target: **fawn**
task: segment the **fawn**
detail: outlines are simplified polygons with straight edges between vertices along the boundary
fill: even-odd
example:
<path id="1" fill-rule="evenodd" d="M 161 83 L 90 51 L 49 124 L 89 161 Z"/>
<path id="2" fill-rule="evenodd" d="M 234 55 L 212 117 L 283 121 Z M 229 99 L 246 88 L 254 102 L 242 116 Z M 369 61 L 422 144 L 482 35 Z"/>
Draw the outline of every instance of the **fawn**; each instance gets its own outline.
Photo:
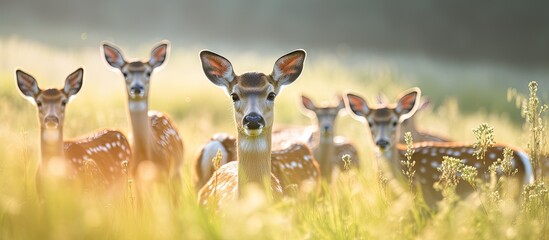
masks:
<path id="1" fill-rule="evenodd" d="M 106 42 L 102 44 L 103 54 L 107 63 L 114 69 L 122 73 L 125 82 L 129 113 L 133 137 L 132 145 L 133 153 L 133 161 L 131 165 L 131 170 L 137 180 L 144 178 L 153 178 L 157 171 L 160 173 L 160 180 L 167 180 L 173 191 L 178 191 L 181 183 L 180 169 L 183 159 L 184 150 L 182 140 L 179 135 L 178 131 L 170 117 L 166 114 L 154 111 L 149 111 L 149 98 L 150 80 L 152 73 L 164 64 L 168 53 L 168 42 L 162 42 L 153 48 L 149 60 L 145 61 L 126 61 L 122 53 L 117 47 L 110 43 Z"/>
<path id="2" fill-rule="evenodd" d="M 388 163 L 392 173 L 395 177 L 399 177 L 402 171 L 401 160 L 405 159 L 404 153 L 407 147 L 398 143 L 401 122 L 413 115 L 417 110 L 421 92 L 419 88 L 412 88 L 399 96 L 396 104 L 373 106 L 369 105 L 362 97 L 352 93 L 347 93 L 345 97 L 346 106 L 356 119 L 367 124 L 371 134 L 371 144 L 377 148 Z M 503 158 L 503 151 L 506 146 L 498 144 L 488 148 L 486 154 L 486 163 L 478 160 L 473 154 L 475 149 L 470 144 L 453 142 L 420 142 L 413 145 L 415 152 L 412 156 L 412 160 L 416 162 L 416 178 L 422 186 L 423 196 L 428 205 L 433 206 L 442 196 L 433 188 L 433 184 L 439 180 L 440 174 L 437 170 L 442 164 L 443 156 L 449 156 L 459 158 L 466 164 L 474 166 L 479 172 L 484 173 L 490 164 L 498 158 Z M 513 167 L 519 169 L 515 177 L 524 184 L 533 181 L 532 167 L 528 158 L 523 151 L 513 149 L 513 157 L 512 161 Z M 472 188 L 461 181 L 457 188 L 457 194 L 463 197 L 472 192 Z"/>
<path id="3" fill-rule="evenodd" d="M 320 177 L 318 166 L 309 148 L 303 144 L 294 144 L 288 148 L 272 153 L 271 143 L 272 127 L 274 120 L 274 107 L 275 99 L 283 86 L 293 83 L 301 73 L 306 53 L 302 50 L 297 50 L 281 57 L 275 63 L 272 73 L 268 75 L 256 72 L 250 72 L 239 75 L 235 74 L 231 63 L 225 58 L 212 52 L 204 50 L 199 54 L 205 74 L 212 83 L 223 88 L 233 101 L 235 122 L 237 131 L 236 144 L 236 157 L 238 161 L 232 161 L 220 167 L 199 191 L 199 204 L 203 205 L 210 201 L 215 201 L 218 205 L 230 199 L 235 199 L 242 195 L 246 187 L 253 185 L 257 185 L 266 192 L 270 192 L 275 199 L 280 198 L 284 191 L 283 187 L 289 183 L 298 183 L 304 178 L 318 183 Z M 217 152 L 215 148 L 209 148 L 202 151 Z"/>
<path id="4" fill-rule="evenodd" d="M 23 96 L 36 105 L 38 112 L 38 118 L 40 126 L 40 160 L 36 176 L 36 183 L 38 191 L 42 196 L 42 184 L 45 180 L 53 175 L 59 175 L 63 179 L 82 181 L 86 188 L 118 190 L 125 185 L 127 165 L 131 157 L 131 152 L 129 144 L 123 133 L 117 130 L 106 129 L 98 131 L 88 136 L 66 141 L 63 137 L 63 130 L 66 106 L 73 97 L 80 91 L 83 81 L 84 70 L 80 68 L 68 76 L 65 81 L 65 85 L 61 88 L 49 88 L 42 91 L 34 77 L 20 70 L 16 71 L 17 86 Z"/>

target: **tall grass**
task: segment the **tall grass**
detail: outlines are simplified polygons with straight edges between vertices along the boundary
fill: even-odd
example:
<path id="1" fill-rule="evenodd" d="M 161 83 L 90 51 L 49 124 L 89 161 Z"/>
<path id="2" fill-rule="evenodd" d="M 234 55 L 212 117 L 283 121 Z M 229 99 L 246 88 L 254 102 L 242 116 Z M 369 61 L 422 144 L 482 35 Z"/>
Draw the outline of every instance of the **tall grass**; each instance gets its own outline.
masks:
<path id="1" fill-rule="evenodd" d="M 130 200 L 131 195 L 107 201 L 92 195 L 74 191 L 69 188 L 58 188 L 47 202 L 41 203 L 36 194 L 34 176 L 38 160 L 38 125 L 35 108 L 19 95 L 15 87 L 14 70 L 17 66 L 34 75 L 42 87 L 60 87 L 67 75 L 79 66 L 85 66 L 84 86 L 72 102 L 68 104 L 64 131 L 66 138 L 81 136 L 98 128 L 111 127 L 129 131 L 122 76 L 107 69 L 97 49 L 72 50 L 58 49 L 21 39 L 0 39 L 0 55 L 4 57 L 0 65 L 0 135 L 0 239 L 416 239 L 537 239 L 549 237 L 546 216 L 536 214 L 536 210 L 547 205 L 547 197 L 540 196 L 541 205 L 531 206 L 534 211 L 525 211 L 524 203 L 512 198 L 502 198 L 498 212 L 485 212 L 469 201 L 458 201 L 450 207 L 434 212 L 415 202 L 412 195 L 386 196 L 380 186 L 365 126 L 344 115 L 337 122 L 338 133 L 353 139 L 359 150 L 363 168 L 341 175 L 333 186 L 326 186 L 326 194 L 320 197 L 301 200 L 288 199 L 272 204 L 254 195 L 220 211 L 197 207 L 196 191 L 192 187 L 192 161 L 201 144 L 215 132 L 235 132 L 230 102 L 223 92 L 207 81 L 203 75 L 196 49 L 174 49 L 166 67 L 152 76 L 151 108 L 168 113 L 174 118 L 185 144 L 185 163 L 182 169 L 184 180 L 180 203 L 176 206 L 163 186 L 155 186 L 142 206 L 138 207 Z M 301 77 L 295 84 L 284 89 L 276 103 L 275 121 L 278 126 L 291 124 L 300 125 L 310 124 L 308 118 L 300 114 L 297 107 L 299 93 L 304 92 L 318 100 L 330 100 L 336 92 L 351 89 L 373 99 L 380 90 L 390 97 L 412 85 L 408 77 L 399 73 L 399 68 L 389 67 L 364 69 L 344 65 L 335 58 L 326 57 L 309 60 Z M 469 110 L 470 114 L 463 114 L 458 106 L 462 97 L 446 98 L 433 112 L 419 116 L 423 126 L 456 139 L 472 142 L 474 138 L 469 130 L 487 121 L 497 134 L 495 141 L 508 143 L 527 148 L 524 143 L 530 135 L 507 117 L 520 111 L 503 114 Z M 223 54 L 231 60 L 237 73 L 253 70 L 270 72 L 276 57 L 247 52 Z M 148 45 L 137 49 L 124 49 L 129 57 L 148 56 Z M 485 89 L 487 97 L 501 96 L 504 102 L 505 92 L 498 93 Z M 532 198 L 545 193 L 531 187 L 532 194 L 524 195 Z M 538 151 L 547 152 L 547 146 L 535 146 Z M 527 93 L 526 84 L 519 92 Z"/>

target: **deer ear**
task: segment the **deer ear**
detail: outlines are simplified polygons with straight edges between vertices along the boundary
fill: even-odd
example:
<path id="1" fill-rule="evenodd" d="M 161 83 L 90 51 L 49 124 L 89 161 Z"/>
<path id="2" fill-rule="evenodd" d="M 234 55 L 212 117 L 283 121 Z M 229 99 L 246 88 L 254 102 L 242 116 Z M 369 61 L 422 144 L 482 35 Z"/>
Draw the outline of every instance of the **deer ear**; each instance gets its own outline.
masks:
<path id="1" fill-rule="evenodd" d="M 74 72 L 69 75 L 66 79 L 64 89 L 63 87 L 63 92 L 67 95 L 69 99 L 80 91 L 83 81 L 83 70 L 84 69 L 80 68 Z"/>
<path id="2" fill-rule="evenodd" d="M 219 55 L 209 51 L 205 50 L 200 52 L 200 57 L 202 64 L 203 70 L 205 74 L 210 81 L 216 85 L 221 86 L 228 88 L 230 84 L 236 76 L 233 70 L 232 64 L 225 58 Z"/>
<path id="3" fill-rule="evenodd" d="M 309 98 L 304 95 L 301 96 L 302 102 L 302 104 L 305 109 L 309 110 L 314 112 L 316 109 L 316 107 L 310 98 Z"/>
<path id="4" fill-rule="evenodd" d="M 21 70 L 16 70 L 16 77 L 17 85 L 21 93 L 25 96 L 33 99 L 39 94 L 40 90 L 40 89 L 35 78 Z"/>
<path id="5" fill-rule="evenodd" d="M 339 103 L 338 104 L 336 107 L 338 110 L 338 111 L 345 108 L 345 103 L 343 98 L 339 93 L 337 96 L 336 94 L 335 101 Z"/>
<path id="6" fill-rule="evenodd" d="M 166 42 L 162 42 L 164 43 L 161 43 L 157 46 L 151 51 L 151 56 L 149 62 L 150 65 L 154 68 L 156 68 L 162 65 L 165 61 L 167 57 L 168 47 L 168 43 Z"/>
<path id="7" fill-rule="evenodd" d="M 429 108 L 430 106 L 431 108 L 431 104 L 429 98 L 425 96 L 423 96 L 422 95 L 421 100 L 422 98 L 421 103 L 416 112 L 424 110 Z"/>
<path id="8" fill-rule="evenodd" d="M 102 44 L 103 54 L 105 58 L 105 59 L 110 66 L 120 69 L 125 63 L 124 57 L 119 49 L 110 43 L 105 42 Z"/>
<path id="9" fill-rule="evenodd" d="M 344 98 L 345 104 L 353 117 L 361 121 L 364 121 L 367 115 L 369 114 L 370 110 L 365 100 L 361 97 L 357 95 L 351 93 L 347 93 Z"/>
<path id="10" fill-rule="evenodd" d="M 397 103 L 396 110 L 395 108 L 396 113 L 400 115 L 401 117 L 405 119 L 411 117 L 416 111 L 418 107 L 420 101 L 420 97 L 421 93 L 419 88 L 412 88 L 402 94 Z"/>
<path id="11" fill-rule="evenodd" d="M 298 78 L 302 71 L 304 62 L 305 61 L 306 53 L 304 50 L 296 50 L 292 52 L 285 55 L 281 57 L 275 62 L 272 74 L 271 75 L 277 84 L 278 87 L 289 84 L 293 82 Z"/>

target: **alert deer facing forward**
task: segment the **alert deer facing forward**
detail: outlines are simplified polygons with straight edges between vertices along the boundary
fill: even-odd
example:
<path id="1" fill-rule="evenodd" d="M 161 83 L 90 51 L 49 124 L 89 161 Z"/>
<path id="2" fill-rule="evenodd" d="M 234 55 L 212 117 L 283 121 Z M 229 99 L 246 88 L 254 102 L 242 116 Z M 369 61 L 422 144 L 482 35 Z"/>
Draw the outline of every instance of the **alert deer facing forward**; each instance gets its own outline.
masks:
<path id="1" fill-rule="evenodd" d="M 279 160 L 271 154 L 271 137 L 274 118 L 274 107 L 275 99 L 283 86 L 288 85 L 295 81 L 301 73 L 305 57 L 305 51 L 297 50 L 281 57 L 276 62 L 270 75 L 256 72 L 249 72 L 238 76 L 234 73 L 232 64 L 225 58 L 210 51 L 201 51 L 200 56 L 205 74 L 212 83 L 223 88 L 233 101 L 235 122 L 237 131 L 236 146 L 237 161 L 229 162 L 217 170 L 199 192 L 199 205 L 206 205 L 209 201 L 219 205 L 230 199 L 237 199 L 251 185 L 255 185 L 267 192 L 271 192 L 276 200 L 282 195 L 284 182 L 294 182 L 298 179 L 309 178 L 315 181 L 319 181 L 318 167 L 310 150 L 306 145 L 298 144 L 282 151 Z"/>
<path id="2" fill-rule="evenodd" d="M 358 155 L 356 148 L 342 136 L 335 136 L 335 125 L 336 119 L 340 111 L 346 107 L 343 100 L 339 95 L 337 98 L 335 104 L 327 104 L 323 106 L 316 106 L 311 99 L 302 94 L 301 98 L 303 106 L 307 112 L 306 115 L 315 121 L 314 131 L 307 142 L 312 149 L 321 169 L 321 175 L 329 182 L 331 182 L 333 168 L 337 166 L 340 171 L 344 170 L 344 163 L 342 160 L 342 156 L 346 154 L 350 156 L 352 166 L 357 167 L 359 166 Z"/>
<path id="3" fill-rule="evenodd" d="M 398 177 L 402 172 L 401 160 L 405 159 L 404 155 L 406 147 L 398 143 L 398 133 L 401 122 L 415 113 L 420 96 L 419 88 L 414 88 L 400 95 L 396 104 L 375 106 L 368 105 L 362 97 L 351 93 L 346 94 L 345 101 L 348 108 L 357 120 L 368 124 L 371 134 L 372 145 L 376 147 L 387 161 L 393 175 Z M 437 170 L 442 164 L 443 156 L 449 156 L 461 159 L 465 164 L 476 167 L 479 173 L 484 173 L 490 164 L 498 158 L 503 159 L 504 145 L 495 145 L 487 149 L 485 164 L 473 155 L 474 149 L 470 144 L 451 142 L 420 142 L 413 145 L 415 152 L 412 156 L 412 161 L 416 162 L 416 178 L 422 186 L 423 196 L 426 202 L 432 207 L 442 196 L 433 188 L 433 184 L 439 180 L 440 174 Z M 519 171 L 514 177 L 523 183 L 529 183 L 533 180 L 532 169 L 529 159 L 523 151 L 513 150 L 512 165 Z M 461 181 L 457 189 L 457 194 L 463 197 L 472 192 L 472 188 Z"/>
<path id="4" fill-rule="evenodd" d="M 41 156 L 36 178 L 38 190 L 42 196 L 43 180 L 52 176 L 72 180 L 80 180 L 86 188 L 103 189 L 118 191 L 125 185 L 127 164 L 131 157 L 130 146 L 125 136 L 120 131 L 107 129 L 96 132 L 90 136 L 72 140 L 64 141 L 63 132 L 66 105 L 79 91 L 82 85 L 83 77 L 83 70 L 79 69 L 67 77 L 64 87 L 59 89 L 53 88 L 42 90 L 38 85 L 34 77 L 20 70 L 16 70 L 17 85 L 23 96 L 36 105 L 38 112 L 38 117 L 40 125 L 40 148 Z"/>
<path id="5" fill-rule="evenodd" d="M 180 172 L 180 168 L 183 158 L 183 143 L 173 122 L 166 114 L 154 111 L 149 111 L 149 100 L 150 78 L 154 70 L 163 65 L 167 57 L 168 47 L 168 43 L 161 43 L 154 47 L 151 53 L 151 58 L 147 61 L 126 61 L 119 49 L 110 43 L 103 43 L 102 46 L 105 59 L 110 66 L 120 71 L 124 78 L 127 92 L 128 106 L 133 137 L 132 141 L 133 159 L 131 166 L 132 172 L 138 181 L 142 178 L 151 178 L 148 173 L 153 169 L 152 173 L 160 172 L 160 179 L 167 180 L 177 190 L 181 181 Z"/>

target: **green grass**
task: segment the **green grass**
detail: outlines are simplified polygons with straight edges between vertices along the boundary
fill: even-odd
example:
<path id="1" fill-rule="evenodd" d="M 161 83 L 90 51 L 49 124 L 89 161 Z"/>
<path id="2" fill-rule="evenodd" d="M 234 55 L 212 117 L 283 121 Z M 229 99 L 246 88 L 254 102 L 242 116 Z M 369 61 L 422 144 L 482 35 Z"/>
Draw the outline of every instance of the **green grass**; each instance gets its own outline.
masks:
<path id="1" fill-rule="evenodd" d="M 215 132 L 234 132 L 232 107 L 223 91 L 207 81 L 201 69 L 196 49 L 175 49 L 165 68 L 152 76 L 151 108 L 168 113 L 174 118 L 185 145 L 185 163 L 182 169 L 184 180 L 181 203 L 175 207 L 161 185 L 154 189 L 142 208 L 136 208 L 125 198 L 106 202 L 93 196 L 72 191 L 68 188 L 59 188 L 54 191 L 53 200 L 41 206 L 36 195 L 34 176 L 38 159 L 38 125 L 35 108 L 19 95 L 15 86 L 14 69 L 18 67 L 36 77 L 41 87 L 60 87 L 66 76 L 80 66 L 85 66 L 84 87 L 68 107 L 64 129 L 66 138 L 76 137 L 105 127 L 129 130 L 123 80 L 120 74 L 110 71 L 100 57 L 98 49 L 73 50 L 53 48 L 29 41 L 8 39 L 0 41 L 0 55 L 4 56 L 0 69 L 0 135 L 0 239 L 416 239 L 538 239 L 549 238 L 547 219 L 521 210 L 521 203 L 513 199 L 502 199 L 501 211 L 486 213 L 468 201 L 460 201 L 435 213 L 412 200 L 411 196 L 385 196 L 379 186 L 375 162 L 365 126 L 344 114 L 338 119 L 336 132 L 353 140 L 359 148 L 363 168 L 341 176 L 333 187 L 327 187 L 327 194 L 322 197 L 299 200 L 287 199 L 273 205 L 256 198 L 245 199 L 219 214 L 196 206 L 196 195 L 191 183 L 192 163 L 200 145 Z M 310 120 L 300 113 L 298 105 L 299 94 L 304 92 L 317 101 L 331 99 L 335 93 L 351 89 L 372 101 L 380 90 L 392 99 L 401 91 L 414 85 L 427 89 L 425 94 L 435 96 L 436 110 L 420 114 L 419 118 L 429 130 L 463 141 L 474 142 L 472 129 L 485 121 L 495 128 L 495 142 L 512 144 L 526 149 L 528 134 L 513 118 L 520 115 L 518 110 L 502 113 L 480 106 L 485 101 L 493 101 L 495 105 L 514 105 L 505 101 L 505 90 L 497 91 L 488 87 L 489 83 L 481 82 L 472 95 L 463 94 L 476 83 L 472 80 L 462 87 L 453 83 L 452 93 L 442 82 L 431 86 L 433 73 L 448 70 L 457 75 L 462 71 L 481 79 L 483 74 L 471 74 L 466 66 L 451 67 L 433 64 L 435 71 L 410 73 L 410 68 L 394 66 L 365 68 L 347 65 L 330 56 L 307 60 L 302 76 L 293 84 L 284 89 L 276 103 L 275 120 L 277 126 L 310 124 Z M 252 70 L 270 72 L 277 56 L 263 56 L 259 53 L 221 53 L 232 61 L 237 74 Z M 529 79 L 533 76 L 516 74 L 517 79 L 524 82 L 518 90 L 526 96 L 528 80 L 539 80 L 541 89 L 547 89 L 548 79 Z M 128 57 L 148 56 L 148 48 L 127 52 Z M 464 108 L 459 103 L 476 99 L 488 99 Z M 501 74 L 508 73 L 487 66 L 483 71 Z"/>

